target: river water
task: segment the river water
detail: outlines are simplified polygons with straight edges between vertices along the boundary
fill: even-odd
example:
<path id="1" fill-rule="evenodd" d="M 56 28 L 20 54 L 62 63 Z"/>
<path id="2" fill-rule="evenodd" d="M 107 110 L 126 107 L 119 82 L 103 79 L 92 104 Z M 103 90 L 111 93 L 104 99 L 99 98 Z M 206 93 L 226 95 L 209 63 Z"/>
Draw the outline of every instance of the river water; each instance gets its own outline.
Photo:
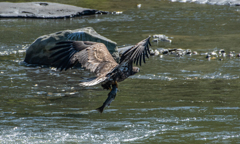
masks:
<path id="1" fill-rule="evenodd" d="M 0 139 L 0 143 L 239 143 L 240 139 L 240 105 L 239 88 L 240 84 L 239 69 L 240 59 L 236 57 L 227 57 L 208 60 L 202 55 L 197 55 L 178 57 L 167 55 L 151 57 L 142 67 L 139 73 L 119 84 L 119 91 L 115 100 L 101 115 L 95 109 L 101 105 L 107 97 L 108 91 L 102 89 L 99 85 L 92 87 L 79 88 L 78 83 L 81 78 L 91 76 L 88 72 L 81 69 L 74 69 L 62 72 L 44 66 L 28 67 L 23 64 L 26 49 L 38 36 L 68 29 L 74 29 L 91 26 L 100 34 L 117 42 L 119 46 L 134 44 L 150 35 L 157 34 L 164 34 L 172 38 L 172 43 L 160 42 L 152 44 L 152 49 L 163 48 L 179 48 L 195 50 L 201 53 L 222 49 L 239 53 L 240 31 L 240 7 L 235 7 L 212 5 L 204 5 L 193 3 L 185 3 L 151 0 L 138 2 L 142 4 L 142 8 L 137 8 L 137 2 L 132 0 L 101 1 L 99 5 L 97 1 L 82 1 L 78 3 L 71 0 L 67 4 L 112 11 L 124 11 L 119 15 L 105 15 L 87 16 L 70 19 L 49 20 L 27 19 L 0 19 Z"/>

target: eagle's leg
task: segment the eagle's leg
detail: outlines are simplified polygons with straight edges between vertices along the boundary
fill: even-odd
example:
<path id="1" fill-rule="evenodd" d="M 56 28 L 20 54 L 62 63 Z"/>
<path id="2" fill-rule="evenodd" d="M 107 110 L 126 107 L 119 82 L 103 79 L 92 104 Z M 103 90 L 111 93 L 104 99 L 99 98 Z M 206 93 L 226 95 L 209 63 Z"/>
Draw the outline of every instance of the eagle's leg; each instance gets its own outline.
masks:
<path id="1" fill-rule="evenodd" d="M 112 91 L 112 89 L 110 85 L 108 89 L 111 91 Z"/>
<path id="2" fill-rule="evenodd" d="M 118 85 L 117 81 L 114 81 L 113 85 L 114 83 L 118 89 Z"/>

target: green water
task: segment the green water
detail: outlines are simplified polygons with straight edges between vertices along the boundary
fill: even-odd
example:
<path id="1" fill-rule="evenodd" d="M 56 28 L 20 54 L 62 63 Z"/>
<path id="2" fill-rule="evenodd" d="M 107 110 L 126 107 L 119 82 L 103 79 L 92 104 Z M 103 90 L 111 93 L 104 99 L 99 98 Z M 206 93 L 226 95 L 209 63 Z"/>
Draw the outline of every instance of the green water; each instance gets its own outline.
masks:
<path id="1" fill-rule="evenodd" d="M 167 1 L 150 0 L 146 1 L 85 1 L 71 1 L 52 1 L 85 7 L 113 11 L 123 11 L 122 15 L 105 15 L 87 16 L 70 19 L 49 20 L 25 19 L 0 19 L 0 139 L 0 143 L 238 143 L 240 139 L 240 128 L 239 117 L 240 101 L 239 95 L 240 91 L 239 68 L 240 60 L 236 57 L 227 57 L 219 62 L 218 58 L 208 61 L 205 56 L 197 55 L 178 57 L 168 55 L 151 57 L 142 67 L 139 73 L 119 84 L 119 92 L 115 100 L 110 107 L 106 108 L 103 114 L 99 114 L 95 109 L 102 105 L 107 96 L 108 91 L 102 89 L 100 85 L 82 88 L 78 86 L 79 78 L 91 76 L 88 72 L 80 69 L 74 69 L 64 72 L 58 72 L 51 68 L 37 67 L 27 67 L 21 63 L 24 59 L 26 48 L 39 36 L 67 29 L 74 29 L 91 26 L 100 34 L 118 43 L 119 46 L 136 43 L 150 35 L 157 34 L 164 34 L 173 38 L 172 44 L 161 42 L 152 44 L 152 48 L 179 48 L 195 50 L 201 53 L 221 49 L 225 49 L 227 53 L 232 50 L 239 54 L 240 28 L 240 17 L 238 7 L 203 5 L 191 3 L 174 3 Z M 136 8 L 138 3 L 142 4 L 141 9 Z"/>

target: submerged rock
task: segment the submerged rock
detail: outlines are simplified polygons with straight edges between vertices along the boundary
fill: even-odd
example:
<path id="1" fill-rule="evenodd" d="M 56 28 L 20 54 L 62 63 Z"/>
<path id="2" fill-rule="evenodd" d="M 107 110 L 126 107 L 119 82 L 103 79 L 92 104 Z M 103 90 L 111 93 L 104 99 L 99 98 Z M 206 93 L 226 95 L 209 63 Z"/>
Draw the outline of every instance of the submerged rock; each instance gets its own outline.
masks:
<path id="1" fill-rule="evenodd" d="M 53 47 L 54 47 L 56 43 L 61 41 L 68 40 L 90 41 L 104 43 L 115 60 L 118 61 L 119 59 L 118 49 L 116 45 L 116 42 L 114 42 L 98 34 L 94 29 L 90 27 L 85 27 L 87 28 L 83 28 L 74 30 L 67 30 L 54 33 L 42 36 L 38 38 L 30 45 L 26 51 L 26 54 L 24 62 L 28 64 L 49 65 L 51 65 L 52 61 L 53 60 L 48 57 L 53 53 L 48 50 Z M 55 63 L 55 64 L 51 66 L 55 66 L 59 64 Z"/>
<path id="2" fill-rule="evenodd" d="M 198 52 L 197 51 L 193 51 L 192 54 L 194 55 L 198 55 Z"/>
<path id="3" fill-rule="evenodd" d="M 211 58 L 211 55 L 209 54 L 205 57 L 207 58 Z"/>
<path id="4" fill-rule="evenodd" d="M 159 55 L 159 51 L 157 50 L 155 50 L 154 53 L 155 56 Z"/>
<path id="5" fill-rule="evenodd" d="M 200 55 L 208 55 L 208 53 L 206 51 L 205 53 L 201 53 Z"/>
<path id="6" fill-rule="evenodd" d="M 235 52 L 231 51 L 230 51 L 228 55 L 229 57 L 233 57 Z"/>
<path id="7" fill-rule="evenodd" d="M 155 55 L 155 51 L 151 49 L 150 52 L 151 57 L 152 56 Z"/>
<path id="8" fill-rule="evenodd" d="M 155 50 L 151 50 L 152 55 L 159 55 L 160 54 L 160 58 L 163 58 L 164 55 L 166 55 L 178 57 L 191 56 L 193 57 L 197 55 L 203 56 L 208 60 L 217 60 L 218 57 L 224 57 L 229 56 L 227 57 L 234 58 L 235 56 L 239 58 L 240 58 L 240 53 L 237 54 L 235 51 L 230 51 L 228 55 L 226 53 L 224 49 L 209 51 L 211 52 L 205 52 L 198 54 L 198 52 L 197 51 L 193 51 L 190 49 L 174 48 L 158 48 Z M 219 61 L 220 61 L 224 60 L 220 58 Z M 157 52 L 157 54 L 154 52 L 158 51 L 159 53 L 159 54 Z"/>
<path id="9" fill-rule="evenodd" d="M 224 49 L 220 49 L 219 52 L 219 53 L 223 54 L 221 53 L 225 53 L 225 50 Z"/>
<path id="10" fill-rule="evenodd" d="M 226 53 L 225 52 L 221 54 L 223 55 L 221 56 L 226 57 Z"/>
<path id="11" fill-rule="evenodd" d="M 192 51 L 189 49 L 187 49 L 186 52 L 187 55 L 192 55 Z"/>
<path id="12" fill-rule="evenodd" d="M 167 42 L 171 43 L 172 41 L 172 40 L 168 38 L 168 36 L 161 34 L 155 34 L 154 36 L 153 34 L 153 39 L 154 37 L 153 42 L 164 41 L 162 42 Z"/>
<path id="13" fill-rule="evenodd" d="M 37 18 L 46 19 L 67 18 L 84 15 L 101 14 L 106 14 L 109 12 L 97 11 L 99 10 L 85 8 L 69 5 L 56 3 L 46 2 L 34 2 L 16 3 L 4 2 L 0 2 L 0 18 Z"/>
<path id="14" fill-rule="evenodd" d="M 161 48 L 157 48 L 157 49 L 160 53 L 161 54 L 171 54 L 176 56 L 179 57 L 186 55 L 192 55 L 193 51 L 192 53 L 191 49 L 187 49 L 185 50 L 181 48 L 167 48 L 169 49 Z M 197 55 L 197 53 L 198 52 L 194 51 L 194 54 Z"/>
<path id="15" fill-rule="evenodd" d="M 112 12 L 112 14 L 122 14 L 124 12 L 120 11 L 116 11 Z"/>
<path id="16" fill-rule="evenodd" d="M 217 53 L 215 52 L 217 51 L 213 51 L 208 53 L 212 56 L 218 57 Z"/>
<path id="17" fill-rule="evenodd" d="M 169 52 L 169 50 L 164 48 L 157 48 L 158 51 L 162 54 L 168 54 Z"/>

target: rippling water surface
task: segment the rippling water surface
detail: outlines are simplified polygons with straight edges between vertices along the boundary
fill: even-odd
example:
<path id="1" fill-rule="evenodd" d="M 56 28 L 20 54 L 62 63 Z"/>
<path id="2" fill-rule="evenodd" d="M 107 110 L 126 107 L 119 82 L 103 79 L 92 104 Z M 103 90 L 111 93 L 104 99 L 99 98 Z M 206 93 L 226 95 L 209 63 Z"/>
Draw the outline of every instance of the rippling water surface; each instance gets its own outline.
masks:
<path id="1" fill-rule="evenodd" d="M 136 1 L 104 1 L 99 4 L 95 2 L 84 1 L 77 3 L 70 0 L 67 4 L 112 11 L 123 11 L 122 15 L 106 15 L 86 16 L 72 19 L 50 20 L 26 19 L 0 19 L 0 133 L 0 143 L 60 143 L 64 142 L 81 143 L 175 143 L 238 143 L 240 139 L 240 125 L 239 121 L 240 111 L 239 69 L 240 59 L 236 57 L 218 57 L 209 61 L 202 55 L 197 55 L 178 57 L 167 55 L 151 57 L 142 67 L 139 73 L 119 84 L 119 92 L 114 102 L 101 114 L 94 110 L 103 103 L 107 96 L 108 91 L 102 90 L 101 86 L 88 87 L 84 88 L 78 86 L 80 78 L 93 76 L 83 69 L 74 69 L 64 72 L 60 72 L 46 66 L 26 67 L 23 63 L 27 47 L 39 36 L 67 29 L 74 29 L 91 26 L 100 34 L 117 42 L 119 46 L 137 43 L 149 35 L 158 34 L 164 34 L 172 38 L 172 44 L 161 42 L 152 44 L 152 49 L 163 48 L 179 48 L 195 50 L 199 53 L 210 52 L 214 50 L 225 49 L 228 54 L 230 50 L 239 53 L 240 31 L 239 27 L 240 21 L 239 7 L 234 7 L 214 5 L 202 5 L 194 3 L 182 3 L 167 1 L 137 1 L 143 5 L 139 10 Z"/>

